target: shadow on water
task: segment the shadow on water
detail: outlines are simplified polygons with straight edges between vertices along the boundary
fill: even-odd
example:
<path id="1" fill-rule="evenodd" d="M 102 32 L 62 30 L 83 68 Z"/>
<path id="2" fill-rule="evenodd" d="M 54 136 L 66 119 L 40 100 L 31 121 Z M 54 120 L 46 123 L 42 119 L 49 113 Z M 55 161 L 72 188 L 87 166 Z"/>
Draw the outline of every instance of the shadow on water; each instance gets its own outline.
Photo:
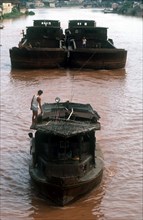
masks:
<path id="1" fill-rule="evenodd" d="M 125 69 L 107 70 L 101 70 L 79 69 L 67 69 L 61 68 L 59 69 L 43 69 L 33 70 L 23 69 L 25 70 L 15 69 L 11 70 L 10 75 L 11 75 L 11 79 L 15 80 L 26 81 L 30 81 L 42 79 L 47 79 L 47 78 L 52 80 L 53 79 L 61 77 L 68 77 L 72 79 L 77 79 L 83 77 L 85 78 L 83 79 L 87 79 L 89 78 L 94 80 L 95 79 L 102 79 L 104 80 L 108 78 L 109 80 L 109 78 L 113 80 L 114 79 L 123 79 L 126 77 L 126 73 L 127 74 Z"/>
<path id="2" fill-rule="evenodd" d="M 106 189 L 110 183 L 110 182 L 112 178 L 114 176 L 109 174 L 112 172 L 111 169 L 108 169 L 104 168 L 102 182 L 90 192 L 82 196 L 73 202 L 63 207 L 60 207 L 54 204 L 49 200 L 45 197 L 44 197 L 40 194 L 38 189 L 33 181 L 31 180 L 30 186 L 31 192 L 31 205 L 33 208 L 34 212 L 31 213 L 29 217 L 36 219 L 41 219 L 43 215 L 45 219 L 68 219 L 72 216 L 72 219 L 81 219 L 81 215 L 82 216 L 86 215 L 86 219 L 94 220 L 96 217 L 96 220 L 101 220 L 104 216 L 104 214 L 101 208 L 102 206 L 102 201 L 104 197 Z M 55 216 L 58 216 L 58 218 L 55 218 Z M 82 218 L 85 219 L 84 217 Z"/>
<path id="3" fill-rule="evenodd" d="M 32 192 L 31 201 L 31 205 L 33 208 L 34 212 L 31 213 L 29 217 L 36 219 L 42 219 L 42 215 L 46 219 L 70 219 L 72 215 L 72 219 L 81 219 L 81 216 L 85 215 L 87 219 L 94 220 L 96 216 L 96 220 L 101 219 L 104 215 L 101 209 L 100 208 L 103 197 L 105 193 L 105 186 L 104 179 L 101 184 L 96 188 L 89 193 L 83 196 L 77 200 L 63 207 L 55 206 L 52 202 L 40 195 L 37 189 L 35 189 L 35 185 L 31 182 L 31 188 Z M 83 211 L 83 207 L 84 205 L 84 209 Z M 54 217 L 57 216 L 57 218 Z"/>
<path id="4" fill-rule="evenodd" d="M 13 69 L 15 70 L 11 70 L 10 75 L 11 73 L 11 79 L 15 80 L 24 81 L 30 81 L 37 80 L 42 78 L 43 80 L 47 78 L 49 79 L 53 79 L 59 77 L 65 76 L 66 74 L 66 70 L 64 69 L 44 69 L 32 70 L 22 69 L 24 70 L 20 69 Z"/>

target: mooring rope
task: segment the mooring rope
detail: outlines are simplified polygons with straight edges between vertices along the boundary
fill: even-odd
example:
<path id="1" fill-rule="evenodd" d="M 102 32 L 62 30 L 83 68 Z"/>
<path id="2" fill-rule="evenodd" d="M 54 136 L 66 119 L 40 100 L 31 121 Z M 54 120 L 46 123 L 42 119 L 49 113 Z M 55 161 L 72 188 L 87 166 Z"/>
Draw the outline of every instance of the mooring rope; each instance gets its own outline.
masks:
<path id="1" fill-rule="evenodd" d="M 79 69 L 77 72 L 81 72 L 81 70 L 82 70 L 85 65 L 86 67 L 86 65 L 92 58 L 96 52 L 92 53 L 91 55 L 86 61 Z M 71 103 L 74 96 L 74 85 L 72 81 L 71 95 L 70 99 Z M 74 73 L 73 76 L 73 80 L 75 76 L 75 75 Z"/>

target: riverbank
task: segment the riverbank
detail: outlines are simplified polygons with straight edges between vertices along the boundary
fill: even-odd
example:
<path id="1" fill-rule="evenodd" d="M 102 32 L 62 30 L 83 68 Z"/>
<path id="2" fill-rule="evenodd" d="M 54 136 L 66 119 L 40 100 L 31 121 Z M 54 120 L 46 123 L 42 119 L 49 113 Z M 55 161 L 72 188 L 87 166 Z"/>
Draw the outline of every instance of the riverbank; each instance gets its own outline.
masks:
<path id="1" fill-rule="evenodd" d="M 54 6 L 56 7 L 53 8 L 67 8 L 67 9 L 72 7 L 77 8 L 85 8 L 102 9 L 100 10 L 104 12 L 106 9 L 111 9 L 110 12 L 110 14 L 112 9 L 112 13 L 122 15 L 138 17 L 143 17 L 143 6 L 142 4 L 138 4 L 134 5 L 132 3 L 126 2 L 125 3 L 120 5 L 115 3 L 114 5 L 105 4 L 105 3 L 99 6 L 100 5 L 94 5 L 89 3 L 87 4 L 83 4 L 75 3 L 75 4 L 68 2 L 67 4 L 61 5 L 60 3 Z M 11 13 L 7 13 L 7 14 L 0 15 L 0 20 L 11 18 L 16 18 L 25 15 L 32 15 L 36 14 L 32 11 L 32 9 L 21 8 L 20 11 L 18 8 L 14 7 Z M 50 9 L 52 7 L 46 6 L 42 8 L 46 8 Z"/>
<path id="2" fill-rule="evenodd" d="M 30 11 L 26 9 L 21 9 L 20 11 L 16 9 L 14 10 L 11 11 L 13 12 L 1 15 L 0 20 L 7 19 L 16 18 L 26 15 L 34 15 L 36 14 L 32 11 Z"/>

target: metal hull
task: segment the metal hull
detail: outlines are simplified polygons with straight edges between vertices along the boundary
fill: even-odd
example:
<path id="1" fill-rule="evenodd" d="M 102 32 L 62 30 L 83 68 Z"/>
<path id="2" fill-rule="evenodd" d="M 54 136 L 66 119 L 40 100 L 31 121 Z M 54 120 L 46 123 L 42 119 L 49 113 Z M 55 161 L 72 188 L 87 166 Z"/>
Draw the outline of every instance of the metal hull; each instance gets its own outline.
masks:
<path id="1" fill-rule="evenodd" d="M 115 69 L 124 68 L 126 63 L 127 53 L 127 51 L 123 49 L 91 49 L 87 48 L 85 49 L 79 49 L 71 51 L 70 50 L 69 66 L 72 68 L 81 68 L 100 69 Z"/>
<path id="2" fill-rule="evenodd" d="M 66 61 L 67 54 L 65 51 L 65 50 L 57 48 L 46 48 L 48 49 L 41 48 L 25 49 L 27 48 L 20 49 L 16 47 L 11 49 L 10 50 L 10 55 L 12 68 L 24 68 L 28 69 L 45 68 L 55 68 L 64 66 Z"/>
<path id="3" fill-rule="evenodd" d="M 87 193 L 97 186 L 101 181 L 102 180 L 103 170 L 103 164 L 102 160 L 98 159 L 97 158 L 96 168 L 93 168 L 88 174 L 83 177 L 85 178 L 80 178 L 75 182 L 70 181 L 70 177 L 68 183 L 64 183 L 64 178 L 55 178 L 58 180 L 54 182 L 54 183 L 46 178 L 43 178 L 36 168 L 33 168 L 33 166 L 30 166 L 30 174 L 32 178 L 37 185 L 41 193 L 42 194 L 48 198 L 56 204 L 60 206 L 63 206 L 78 199 L 79 197 Z"/>
<path id="4" fill-rule="evenodd" d="M 65 50 L 56 48 L 54 49 L 45 49 L 41 48 L 25 49 L 14 48 L 10 49 L 10 55 L 12 68 L 34 69 L 41 68 L 57 68 L 62 67 L 79 68 L 100 69 L 115 69 L 124 68 L 126 63 L 127 53 L 128 52 L 123 49 L 80 49 L 72 50 L 68 52 Z"/>

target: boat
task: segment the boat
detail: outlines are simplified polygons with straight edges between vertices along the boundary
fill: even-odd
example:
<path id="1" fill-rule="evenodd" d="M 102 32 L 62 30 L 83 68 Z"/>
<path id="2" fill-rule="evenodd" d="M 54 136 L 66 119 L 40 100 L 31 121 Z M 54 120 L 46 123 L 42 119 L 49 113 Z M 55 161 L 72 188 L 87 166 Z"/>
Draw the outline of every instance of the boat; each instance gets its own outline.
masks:
<path id="1" fill-rule="evenodd" d="M 107 13 L 116 13 L 116 11 L 112 8 L 106 8 L 102 11 L 106 14 Z"/>
<path id="2" fill-rule="evenodd" d="M 96 22 L 93 20 L 70 20 L 67 28 L 64 34 L 62 29 L 58 20 L 34 20 L 33 26 L 27 27 L 26 34 L 22 32 L 23 36 L 18 46 L 10 49 L 10 54 L 11 64 L 12 68 L 26 68 L 30 69 L 43 68 L 76 68 L 83 69 L 81 68 L 96 69 L 117 69 L 124 68 L 126 63 L 127 53 L 126 49 L 117 49 L 114 45 L 113 40 L 107 38 L 107 28 L 103 27 L 96 27 Z M 86 40 L 86 44 L 82 45 L 84 40 Z"/>
<path id="3" fill-rule="evenodd" d="M 107 28 L 105 27 L 98 27 L 96 26 L 96 22 L 93 20 L 71 20 L 70 22 L 69 20 L 68 30 L 70 33 L 70 40 L 71 38 L 70 44 L 71 48 L 69 50 L 69 57 L 68 64 L 70 68 L 76 68 L 105 69 L 117 69 L 124 68 L 126 63 L 127 55 L 127 51 L 124 49 L 118 49 L 115 47 L 112 39 L 108 39 L 107 34 Z M 86 47 L 83 47 L 82 41 L 84 37 L 86 40 Z"/>
<path id="4" fill-rule="evenodd" d="M 42 68 L 57 68 L 62 66 L 66 63 L 65 62 L 67 55 L 65 51 L 62 46 L 63 42 L 63 31 L 60 26 L 60 22 L 57 20 L 34 20 L 33 24 L 34 25 L 26 28 L 26 32 L 25 34 L 23 30 L 22 32 L 22 38 L 17 47 L 14 47 L 10 49 L 10 54 L 11 64 L 12 68 L 20 68 L 24 69 L 24 68 L 28 69 L 33 68 L 31 69 Z"/>
<path id="5" fill-rule="evenodd" d="M 92 190 L 100 184 L 102 180 L 104 165 L 101 149 L 96 146 L 96 139 L 95 132 L 101 128 L 99 120 L 100 118 L 99 114 L 92 108 L 90 104 L 85 104 L 70 102 L 69 101 L 63 102 L 57 97 L 53 103 L 43 103 L 42 108 L 44 113 L 38 116 L 37 123 L 29 134 L 31 144 L 31 161 L 29 167 L 29 171 L 30 175 L 41 195 L 48 199 L 55 205 L 64 206 L 77 200 L 82 196 Z"/>
<path id="6" fill-rule="evenodd" d="M 0 29 L 3 29 L 4 27 L 4 25 L 0 23 Z"/>

